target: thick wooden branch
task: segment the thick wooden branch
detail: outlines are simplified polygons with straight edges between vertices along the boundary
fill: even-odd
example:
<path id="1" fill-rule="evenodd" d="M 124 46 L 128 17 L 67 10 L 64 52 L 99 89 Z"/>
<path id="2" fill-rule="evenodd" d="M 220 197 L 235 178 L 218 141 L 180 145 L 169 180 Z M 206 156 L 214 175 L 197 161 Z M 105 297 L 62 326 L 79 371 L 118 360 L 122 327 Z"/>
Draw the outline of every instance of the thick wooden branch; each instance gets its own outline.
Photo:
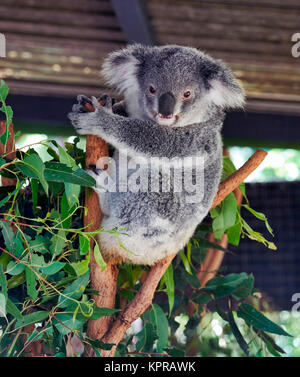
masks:
<path id="1" fill-rule="evenodd" d="M 153 300 L 155 291 L 161 279 L 171 262 L 176 255 L 176 253 L 165 258 L 151 268 L 143 285 L 132 301 L 130 301 L 116 319 L 107 333 L 101 340 L 106 343 L 113 343 L 118 345 L 127 330 L 135 320 L 139 318 L 147 309 Z M 102 356 L 109 357 L 114 355 L 116 346 L 115 346 L 109 351 L 105 351 L 101 353 Z"/>
<path id="2" fill-rule="evenodd" d="M 15 136 L 13 128 L 13 124 L 10 124 L 8 128 L 10 135 L 9 139 L 7 140 L 5 153 L 9 155 L 9 159 L 12 160 L 16 157 L 15 146 L 15 139 L 14 141 Z M 2 182 L 2 186 L 16 186 L 17 179 L 11 178 L 1 177 Z M 0 125 L 0 135 L 2 135 L 5 131 L 6 122 L 1 120 Z M 4 154 L 4 145 L 0 143 L 0 154 Z"/>
<path id="3" fill-rule="evenodd" d="M 91 252 L 91 288 L 98 291 L 98 295 L 93 296 L 96 306 L 101 307 L 114 308 L 115 304 L 115 300 L 117 283 L 118 268 L 116 264 L 107 263 L 106 269 L 102 272 L 94 257 L 93 252 Z M 99 204 L 98 196 L 96 192 L 86 187 L 85 206 L 87 209 L 87 213 L 84 219 L 84 225 L 89 227 L 86 228 L 87 231 L 92 231 L 100 228 L 101 222 L 103 216 Z M 102 157 L 108 156 L 108 146 L 106 142 L 97 136 L 88 135 L 86 141 L 86 166 L 88 169 L 90 165 L 96 165 L 98 160 Z M 99 339 L 105 334 L 109 327 L 111 322 L 111 317 L 103 317 L 97 320 L 90 320 L 88 323 L 88 329 L 87 333 L 90 338 L 95 339 Z M 88 355 L 93 356 L 93 351 L 89 348 Z M 90 248 L 93 249 L 93 242 L 91 242 Z"/>

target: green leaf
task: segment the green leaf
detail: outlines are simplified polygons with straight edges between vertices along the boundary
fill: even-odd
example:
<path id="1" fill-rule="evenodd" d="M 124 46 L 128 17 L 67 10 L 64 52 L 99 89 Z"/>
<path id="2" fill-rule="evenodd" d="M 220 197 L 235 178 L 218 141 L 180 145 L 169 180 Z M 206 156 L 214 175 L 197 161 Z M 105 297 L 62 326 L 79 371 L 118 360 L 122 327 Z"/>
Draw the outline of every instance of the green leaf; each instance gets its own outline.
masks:
<path id="1" fill-rule="evenodd" d="M 241 222 L 238 220 L 233 226 L 227 229 L 226 233 L 228 237 L 228 242 L 236 246 L 240 245 L 239 244 L 241 234 L 242 226 Z"/>
<path id="2" fill-rule="evenodd" d="M 65 237 L 66 239 L 65 231 L 61 230 L 59 230 L 57 234 L 53 235 L 51 239 L 50 251 L 53 256 L 57 256 L 61 254 L 66 246 L 66 244 Z"/>
<path id="3" fill-rule="evenodd" d="M 10 261 L 12 257 L 8 254 L 4 252 L 3 252 L 0 257 L 0 265 L 2 266 L 3 270 L 6 270 L 7 266 Z"/>
<path id="4" fill-rule="evenodd" d="M 228 318 L 230 327 L 232 332 L 236 339 L 240 347 L 249 358 L 249 347 L 247 343 L 241 333 L 238 327 L 235 322 L 233 315 L 234 314 L 230 311 L 228 314 Z"/>
<path id="5" fill-rule="evenodd" d="M 172 357 L 184 357 L 185 355 L 185 351 L 177 348 L 167 348 L 165 349 L 167 353 L 167 354 L 171 356 Z"/>
<path id="6" fill-rule="evenodd" d="M 2 233 L 4 238 L 5 245 L 10 252 L 13 252 L 15 248 L 15 246 L 14 239 L 15 235 L 11 228 L 11 227 L 8 223 L 4 222 L 1 222 L 2 229 Z"/>
<path id="7" fill-rule="evenodd" d="M 139 352 L 143 351 L 145 352 L 149 351 L 153 351 L 153 344 L 157 338 L 157 336 L 153 326 L 151 323 L 145 323 L 142 330 L 137 334 L 136 335 L 138 339 L 137 343 L 136 344 L 136 351 Z"/>
<path id="8" fill-rule="evenodd" d="M 166 286 L 167 290 L 169 305 L 169 314 L 170 316 L 174 305 L 175 289 L 173 274 L 173 269 L 172 264 L 170 264 L 164 275 L 165 281 Z"/>
<path id="9" fill-rule="evenodd" d="M 237 204 L 236 199 L 233 193 L 230 193 L 217 208 L 211 210 L 211 215 L 213 219 L 213 223 L 212 223 L 214 235 L 216 239 L 220 239 L 226 230 L 234 225 L 236 220 L 236 216 Z"/>
<path id="10" fill-rule="evenodd" d="M 56 144 L 57 149 L 58 147 L 59 155 L 59 159 L 61 163 L 76 170 L 78 167 L 75 160 L 71 157 L 69 153 L 67 153 L 67 151 L 58 144 Z"/>
<path id="11" fill-rule="evenodd" d="M 36 209 L 38 198 L 38 180 L 33 178 L 32 177 L 31 182 L 32 195 L 33 207 L 33 212 L 36 213 Z"/>
<path id="12" fill-rule="evenodd" d="M 267 347 L 270 353 L 275 356 L 282 356 L 278 353 L 285 353 L 285 351 L 275 343 L 274 339 L 270 336 L 264 332 L 255 328 L 253 328 L 253 331 L 263 340 Z"/>
<path id="13" fill-rule="evenodd" d="M 191 275 L 192 275 L 192 273 L 191 269 L 190 264 L 186 256 L 183 251 L 180 251 L 179 253 L 182 261 L 184 265 L 186 271 Z"/>
<path id="14" fill-rule="evenodd" d="M 44 254 L 49 251 L 48 250 L 50 245 L 50 239 L 47 237 L 41 235 L 37 235 L 34 240 L 30 240 L 29 243 L 30 250 Z"/>
<path id="15" fill-rule="evenodd" d="M 45 174 L 45 179 L 48 181 L 60 182 L 78 184 L 78 185 L 91 187 L 95 186 L 95 180 L 87 173 L 83 170 L 79 168 L 75 171 L 74 171 L 69 167 L 64 164 L 53 162 L 46 162 L 45 165 L 46 166 L 44 174 Z"/>
<path id="16" fill-rule="evenodd" d="M 274 236 L 272 228 L 270 226 L 266 217 L 263 213 L 259 212 L 258 212 L 253 209 L 248 205 L 243 205 L 244 209 L 245 208 L 257 218 L 260 220 L 265 222 L 266 227 L 271 235 Z"/>
<path id="17" fill-rule="evenodd" d="M 238 316 L 243 319 L 250 326 L 252 326 L 263 331 L 280 335 L 288 336 L 292 336 L 289 334 L 276 324 L 270 320 L 252 306 L 246 303 L 242 303 L 239 307 L 237 313 Z"/>
<path id="18" fill-rule="evenodd" d="M 14 276 L 7 281 L 8 290 L 16 287 L 22 284 L 26 281 L 25 272 L 22 273 L 18 275 Z"/>
<path id="19" fill-rule="evenodd" d="M 31 154 L 26 156 L 23 161 L 21 161 L 17 163 L 16 164 L 22 172 L 22 173 L 28 177 L 32 178 L 37 179 L 39 180 L 47 195 L 48 195 L 48 183 L 46 182 L 45 173 L 45 165 L 37 153 L 33 153 Z"/>
<path id="20" fill-rule="evenodd" d="M 88 343 L 92 345 L 92 347 L 97 349 L 98 348 L 105 350 L 111 350 L 111 348 L 116 344 L 112 343 L 106 343 L 102 342 L 99 340 L 93 340 L 87 337 L 86 339 L 88 342 Z"/>
<path id="21" fill-rule="evenodd" d="M 219 298 L 224 297 L 229 295 L 249 277 L 246 273 L 242 273 L 238 274 L 232 273 L 234 274 L 229 274 L 223 277 L 215 277 L 209 281 L 208 282 L 205 287 L 205 290 L 207 290 L 212 293 L 216 297 L 214 298 Z"/>
<path id="22" fill-rule="evenodd" d="M 20 321 L 24 320 L 23 319 L 23 317 L 21 313 L 15 304 L 8 298 L 7 301 L 6 308 L 7 312 L 13 316 L 15 318 Z"/>
<path id="23" fill-rule="evenodd" d="M 23 316 L 23 319 L 16 322 L 15 329 L 16 330 L 23 327 L 33 323 L 37 323 L 41 322 L 47 318 L 48 318 L 49 314 L 47 311 L 39 311 Z"/>
<path id="24" fill-rule="evenodd" d="M 252 274 L 250 274 L 246 279 L 241 282 L 232 293 L 232 295 L 236 300 L 243 299 L 249 296 L 253 293 L 254 285 L 254 278 Z"/>
<path id="25" fill-rule="evenodd" d="M 193 293 L 191 298 L 192 300 L 193 301 L 201 306 L 209 302 L 213 299 L 212 295 L 201 290 Z"/>
<path id="26" fill-rule="evenodd" d="M 54 324 L 56 328 L 62 335 L 66 335 L 70 333 L 71 331 L 78 330 L 83 324 L 83 322 L 76 319 L 74 320 L 72 316 L 65 313 L 57 313 L 53 319 L 52 318 L 52 323 Z"/>
<path id="27" fill-rule="evenodd" d="M 0 265 L 0 279 L 1 293 L 5 296 L 6 300 L 8 296 L 7 295 L 7 281 L 5 275 L 3 271 L 2 265 Z"/>
<path id="28" fill-rule="evenodd" d="M 1 102 L 5 102 L 8 94 L 9 93 L 9 89 L 5 82 L 1 78 L 0 84 L 1 82 L 0 91 L 0 100 Z"/>
<path id="29" fill-rule="evenodd" d="M 6 317 L 7 312 L 6 311 L 6 301 L 7 299 L 3 293 L 0 293 L 0 317 Z"/>
<path id="30" fill-rule="evenodd" d="M 11 106 L 7 106 L 5 102 L 8 92 L 8 88 L 4 81 L 2 80 L 1 79 L 0 94 L 0 101 L 2 105 L 0 109 L 4 114 L 5 112 L 6 120 L 5 125 L 5 129 L 3 133 L 0 137 L 0 142 L 4 145 L 6 145 L 7 141 L 10 136 L 10 134 L 8 128 L 12 121 L 13 116 L 13 112 Z M 6 148 L 4 148 L 5 152 Z"/>
<path id="31" fill-rule="evenodd" d="M 71 208 L 73 206 L 78 202 L 78 198 L 80 191 L 80 186 L 75 184 L 69 183 L 65 183 L 65 192 L 69 207 Z M 58 144 L 57 143 L 57 147 L 59 151 L 59 158 L 60 162 L 71 168 L 73 169 L 71 170 L 76 170 L 79 168 L 78 167 L 75 160 Z"/>
<path id="32" fill-rule="evenodd" d="M 80 276 L 87 272 L 89 268 L 90 260 L 90 256 L 88 255 L 85 259 L 75 263 L 76 262 L 71 263 L 70 265 L 75 271 L 77 276 Z"/>
<path id="33" fill-rule="evenodd" d="M 72 220 L 72 216 L 70 216 L 73 211 L 76 208 L 74 207 L 70 208 L 66 193 L 65 191 L 61 198 L 60 205 L 61 213 L 62 227 L 66 229 L 67 229 L 70 227 Z"/>
<path id="34" fill-rule="evenodd" d="M 233 174 L 236 170 L 236 169 L 233 163 L 230 158 L 231 157 L 226 156 L 223 156 L 223 169 L 226 173 L 228 177 L 229 175 Z"/>
<path id="35" fill-rule="evenodd" d="M 110 316 L 120 311 L 119 309 L 115 309 L 107 308 L 104 307 L 100 308 L 95 305 L 93 307 L 93 313 L 91 317 L 89 319 L 95 320 L 101 318 L 101 317 Z"/>
<path id="36" fill-rule="evenodd" d="M 58 303 L 58 307 L 62 308 L 66 307 L 75 300 L 78 300 L 82 295 L 88 283 L 89 279 L 89 275 L 90 271 L 88 271 L 88 272 L 81 276 L 77 279 L 63 291 L 59 298 Z"/>
<path id="37" fill-rule="evenodd" d="M 100 250 L 98 244 L 99 243 L 95 243 L 94 252 L 94 256 L 96 261 L 99 266 L 100 268 L 101 266 L 101 271 L 104 271 L 106 267 L 106 264 L 100 252 Z"/>
<path id="38" fill-rule="evenodd" d="M 80 185 L 76 184 L 69 183 L 65 183 L 65 191 L 69 206 L 71 208 L 78 203 L 78 198 L 80 193 L 81 187 Z"/>
<path id="39" fill-rule="evenodd" d="M 10 261 L 7 267 L 6 273 L 7 273 L 14 276 L 17 275 L 18 275 L 24 271 L 25 270 L 25 266 L 24 264 L 17 261 Z M 26 260 L 28 259 L 26 255 Z"/>
<path id="40" fill-rule="evenodd" d="M 90 242 L 88 238 L 84 236 L 80 235 L 79 238 L 80 254 L 80 255 L 84 255 L 89 251 L 90 247 Z"/>
<path id="41" fill-rule="evenodd" d="M 55 274 L 61 270 L 65 265 L 67 263 L 63 263 L 61 262 L 57 261 L 50 264 L 45 267 L 41 267 L 40 270 L 41 271 L 45 274 L 47 275 L 51 275 Z"/>
<path id="42" fill-rule="evenodd" d="M 243 230 L 245 230 L 245 233 L 249 239 L 255 240 L 255 241 L 263 243 L 265 246 L 272 250 L 277 250 L 277 248 L 275 244 L 274 243 L 267 240 L 265 238 L 261 233 L 254 231 L 244 219 L 241 219 L 242 223 Z"/>
<path id="43" fill-rule="evenodd" d="M 152 323 L 155 327 L 158 338 L 157 342 L 156 347 L 158 353 L 162 353 L 164 349 L 167 345 L 168 337 L 168 321 L 163 310 L 157 304 L 153 304 L 152 306 L 152 310 L 150 312 L 150 318 Z"/>
<path id="44" fill-rule="evenodd" d="M 36 276 L 32 269 L 28 267 L 25 268 L 26 284 L 27 292 L 30 297 L 34 300 L 38 297 L 38 293 L 36 289 Z"/>

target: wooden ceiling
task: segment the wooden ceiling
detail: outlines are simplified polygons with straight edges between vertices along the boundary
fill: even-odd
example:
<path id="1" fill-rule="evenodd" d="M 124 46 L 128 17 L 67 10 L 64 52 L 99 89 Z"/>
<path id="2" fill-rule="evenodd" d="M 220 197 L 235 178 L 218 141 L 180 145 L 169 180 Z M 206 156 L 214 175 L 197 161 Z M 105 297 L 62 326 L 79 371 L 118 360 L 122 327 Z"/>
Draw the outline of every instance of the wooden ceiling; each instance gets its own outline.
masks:
<path id="1" fill-rule="evenodd" d="M 292 43 L 291 38 L 293 34 L 300 31 L 300 0 L 150 0 L 146 1 L 147 17 L 153 32 L 153 37 L 159 45 L 172 43 L 193 46 L 224 60 L 231 66 L 238 78 L 242 81 L 248 96 L 248 109 L 252 111 L 295 114 L 300 114 L 300 58 L 294 58 L 291 54 Z M 4 78 L 14 94 L 75 97 L 79 92 L 94 96 L 105 90 L 104 84 L 99 75 L 99 69 L 103 58 L 108 52 L 124 46 L 127 42 L 128 38 L 121 20 L 116 17 L 114 1 L 102 0 L 60 0 L 54 4 L 52 0 L 0 0 L 0 32 L 5 34 L 7 43 L 7 58 L 0 58 L 0 77 Z M 132 0 L 122 0 L 129 4 Z"/>
<path id="2" fill-rule="evenodd" d="M 51 0 L 0 0 L 0 31 L 6 35 L 7 57 L 0 60 L 0 77 L 4 77 L 14 94 L 50 95 L 55 96 L 73 96 L 79 93 L 86 93 L 95 95 L 104 90 L 99 71 L 102 59 L 108 52 L 126 45 L 126 41 L 109 1 L 93 0 L 60 0 L 55 3 Z"/>
<path id="3" fill-rule="evenodd" d="M 148 4 L 149 15 L 159 44 L 166 44 L 173 43 L 193 46 L 205 51 L 229 63 L 236 75 L 242 82 L 247 92 L 248 102 L 248 108 L 263 111 L 277 111 L 300 114 L 300 58 L 294 58 L 291 53 L 292 43 L 291 38 L 293 34 L 300 31 L 300 0 L 213 0 L 196 1 L 168 0 L 150 0 Z"/>

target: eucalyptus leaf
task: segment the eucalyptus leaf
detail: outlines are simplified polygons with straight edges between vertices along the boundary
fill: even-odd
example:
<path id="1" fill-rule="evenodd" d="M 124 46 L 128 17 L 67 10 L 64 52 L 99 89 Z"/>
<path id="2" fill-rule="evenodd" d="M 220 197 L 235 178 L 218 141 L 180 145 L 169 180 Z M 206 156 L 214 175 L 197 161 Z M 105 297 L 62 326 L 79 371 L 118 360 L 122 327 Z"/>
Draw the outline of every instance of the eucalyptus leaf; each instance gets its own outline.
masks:
<path id="1" fill-rule="evenodd" d="M 228 314 L 228 316 L 229 324 L 233 334 L 235 337 L 240 347 L 246 355 L 247 356 L 249 356 L 249 347 L 243 336 L 240 331 L 234 319 L 233 313 L 230 311 Z"/>
<path id="2" fill-rule="evenodd" d="M 175 287 L 173 273 L 173 269 L 172 264 L 170 264 L 164 275 L 165 281 L 166 286 L 167 290 L 169 305 L 169 314 L 170 316 L 174 305 Z"/>
<path id="3" fill-rule="evenodd" d="M 64 308 L 66 307 L 75 300 L 78 300 L 82 295 L 88 283 L 89 279 L 89 274 L 90 270 L 77 279 L 64 290 L 60 296 L 58 302 L 58 307 L 60 308 Z"/>
<path id="4" fill-rule="evenodd" d="M 36 280 L 36 276 L 33 270 L 33 268 L 26 267 L 25 269 L 26 283 L 27 292 L 30 297 L 34 300 L 37 298 L 38 294 L 36 287 L 37 282 Z"/>
<path id="5" fill-rule="evenodd" d="M 168 321 L 163 310 L 157 304 L 153 304 L 152 309 L 150 313 L 151 322 L 155 327 L 158 338 L 156 345 L 157 351 L 158 353 L 162 353 L 164 349 L 167 345 L 168 337 L 168 327 L 169 329 Z"/>
<path id="6" fill-rule="evenodd" d="M 239 307 L 237 313 L 240 318 L 244 319 L 247 324 L 256 328 L 263 331 L 280 335 L 288 336 L 292 336 L 289 334 L 284 330 L 276 324 L 270 320 L 260 312 L 258 311 L 252 306 L 246 303 L 242 303 Z"/>
<path id="7" fill-rule="evenodd" d="M 7 301 L 6 307 L 7 313 L 11 314 L 12 316 L 18 320 L 23 320 L 23 317 L 21 313 L 15 304 L 8 298 Z"/>
<path id="8" fill-rule="evenodd" d="M 36 312 L 23 316 L 23 319 L 16 322 L 15 329 L 16 330 L 23 327 L 33 323 L 37 323 L 41 322 L 47 318 L 48 318 L 49 314 L 47 311 L 36 311 Z"/>

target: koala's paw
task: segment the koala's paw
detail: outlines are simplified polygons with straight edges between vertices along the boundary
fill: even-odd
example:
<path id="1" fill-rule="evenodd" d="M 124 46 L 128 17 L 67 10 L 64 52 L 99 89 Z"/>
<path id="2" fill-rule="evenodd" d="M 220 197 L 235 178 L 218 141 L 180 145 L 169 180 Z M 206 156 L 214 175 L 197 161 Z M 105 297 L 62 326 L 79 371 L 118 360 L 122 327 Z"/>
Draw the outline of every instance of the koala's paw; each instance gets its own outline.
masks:
<path id="1" fill-rule="evenodd" d="M 94 120 L 95 114 L 100 106 L 99 102 L 97 100 L 97 108 L 93 97 L 89 98 L 84 95 L 77 95 L 77 103 L 72 106 L 72 112 L 69 113 L 68 116 L 77 133 L 81 135 L 92 134 L 96 134 L 95 122 Z"/>
<path id="2" fill-rule="evenodd" d="M 68 114 L 68 117 L 71 121 L 78 134 L 83 135 L 90 134 L 100 136 L 101 128 L 101 124 L 107 124 L 108 120 L 108 116 L 112 115 L 112 100 L 109 96 L 105 95 L 98 99 L 94 97 L 89 98 L 83 95 L 79 95 L 77 98 L 77 103 L 72 106 L 72 112 Z"/>

